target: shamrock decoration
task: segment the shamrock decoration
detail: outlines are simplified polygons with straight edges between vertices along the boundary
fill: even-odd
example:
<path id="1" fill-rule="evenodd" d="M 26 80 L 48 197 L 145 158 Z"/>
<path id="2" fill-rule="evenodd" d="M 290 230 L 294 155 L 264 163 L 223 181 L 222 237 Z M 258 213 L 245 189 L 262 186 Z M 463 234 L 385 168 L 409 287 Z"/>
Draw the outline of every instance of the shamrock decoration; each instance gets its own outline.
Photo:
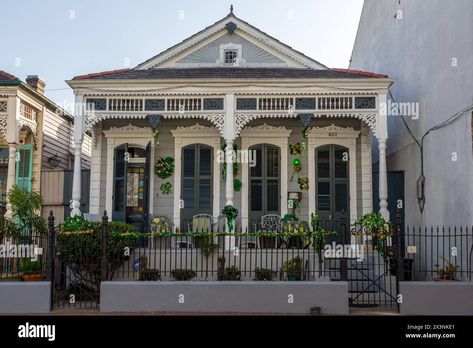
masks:
<path id="1" fill-rule="evenodd" d="M 294 158 L 292 161 L 293 174 L 290 181 L 292 182 L 293 179 L 295 174 L 299 175 L 299 171 L 300 172 L 302 167 L 301 160 L 298 158 Z"/>
<path id="2" fill-rule="evenodd" d="M 227 205 L 222 209 L 222 213 L 227 219 L 227 224 L 229 232 L 231 232 L 233 229 L 233 223 L 236 218 L 238 215 L 238 210 L 234 207 L 231 205 Z"/>
<path id="3" fill-rule="evenodd" d="M 241 189 L 242 184 L 240 180 L 238 179 L 234 179 L 233 183 L 234 191 L 239 192 Z"/>
<path id="4" fill-rule="evenodd" d="M 293 155 L 297 155 L 301 154 L 301 145 L 300 143 L 296 143 L 294 144 L 290 144 L 290 154 Z"/>
<path id="5" fill-rule="evenodd" d="M 169 182 L 168 182 L 161 184 L 160 189 L 160 190 L 164 195 L 168 195 L 172 193 L 172 184 Z"/>
<path id="6" fill-rule="evenodd" d="M 298 179 L 298 183 L 300 187 L 301 190 L 308 190 L 309 188 L 309 180 L 306 176 L 305 178 L 300 178 Z"/>
<path id="7" fill-rule="evenodd" d="M 165 157 L 158 160 L 155 165 L 155 174 L 162 179 L 165 179 L 171 176 L 172 176 L 174 169 L 174 159 L 171 157 Z"/>

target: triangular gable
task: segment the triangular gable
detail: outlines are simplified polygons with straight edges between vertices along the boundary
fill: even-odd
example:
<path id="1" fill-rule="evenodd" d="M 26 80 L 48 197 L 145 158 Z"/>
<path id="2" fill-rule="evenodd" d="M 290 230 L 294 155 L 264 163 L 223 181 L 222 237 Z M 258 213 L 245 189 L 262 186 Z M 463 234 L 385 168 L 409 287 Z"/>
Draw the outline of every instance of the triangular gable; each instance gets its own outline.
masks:
<path id="1" fill-rule="evenodd" d="M 134 69 L 141 70 L 158 68 L 220 66 L 218 61 L 221 56 L 222 47 L 238 48 L 242 51 L 243 59 L 239 62 L 240 66 L 257 67 L 283 67 L 321 69 L 328 69 L 327 67 L 284 44 L 237 17 L 231 12 L 228 16 L 172 47 L 139 65 Z"/>

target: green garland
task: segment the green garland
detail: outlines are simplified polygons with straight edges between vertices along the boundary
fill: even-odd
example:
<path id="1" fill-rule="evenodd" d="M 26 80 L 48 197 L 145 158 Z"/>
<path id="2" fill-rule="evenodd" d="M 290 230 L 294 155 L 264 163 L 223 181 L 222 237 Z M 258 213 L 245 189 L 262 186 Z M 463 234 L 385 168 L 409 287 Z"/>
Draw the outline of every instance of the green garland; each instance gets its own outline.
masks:
<path id="1" fill-rule="evenodd" d="M 235 162 L 231 165 L 233 165 L 233 172 L 234 176 L 238 175 L 239 170 L 238 167 L 238 163 Z M 223 180 L 226 180 L 226 171 L 227 165 L 228 164 L 224 163 L 223 168 L 221 174 Z"/>
<path id="2" fill-rule="evenodd" d="M 233 230 L 233 225 L 234 221 L 238 215 L 238 210 L 234 207 L 231 205 L 227 205 L 222 209 L 222 213 L 227 219 L 227 224 L 229 233 L 230 232 Z"/>
<path id="3" fill-rule="evenodd" d="M 165 179 L 173 175 L 174 167 L 174 159 L 171 157 L 165 157 L 158 160 L 155 165 L 155 173 L 159 178 L 164 179 Z"/>
<path id="4" fill-rule="evenodd" d="M 240 192 L 242 186 L 242 182 L 238 179 L 234 179 L 233 183 L 234 191 L 239 192 Z"/>
<path id="5" fill-rule="evenodd" d="M 166 183 L 161 184 L 160 189 L 161 193 L 165 195 L 168 195 L 172 193 L 172 184 L 170 182 L 166 182 Z"/>

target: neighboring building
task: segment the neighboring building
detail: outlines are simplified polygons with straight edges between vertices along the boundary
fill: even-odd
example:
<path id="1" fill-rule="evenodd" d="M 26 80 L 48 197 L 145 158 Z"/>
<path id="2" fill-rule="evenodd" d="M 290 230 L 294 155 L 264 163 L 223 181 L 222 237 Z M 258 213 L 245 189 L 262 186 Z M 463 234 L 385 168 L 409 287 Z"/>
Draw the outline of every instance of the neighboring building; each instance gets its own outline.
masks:
<path id="1" fill-rule="evenodd" d="M 72 168 L 74 157 L 72 151 L 73 117 L 58 106 L 44 95 L 45 82 L 37 76 L 28 76 L 26 83 L 14 76 L 0 70 L 0 214 L 9 214 L 7 194 L 11 187 L 15 184 L 24 189 L 39 192 L 44 196 L 48 196 L 52 191 L 62 190 L 62 182 L 51 181 L 50 185 L 42 184 L 42 176 L 53 171 L 58 173 Z M 81 160 L 82 168 L 86 169 L 90 167 L 90 137 L 86 135 L 83 143 Z"/>
<path id="2" fill-rule="evenodd" d="M 238 18 L 231 12 L 228 16 L 132 69 L 125 69 L 78 76 L 67 82 L 73 88 L 78 106 L 75 133 L 76 158 L 80 160 L 83 133 L 92 132 L 93 137 L 91 170 L 90 213 L 101 214 L 105 209 L 113 220 L 126 221 L 146 230 L 149 215 L 165 215 L 181 230 L 186 230 L 194 215 L 204 213 L 212 215 L 215 221 L 221 221 L 221 210 L 226 205 L 234 205 L 239 211 L 237 225 L 243 229 L 254 229 L 263 215 L 274 214 L 281 216 L 293 210 L 288 207 L 288 199 L 301 197 L 299 216 L 307 222 L 311 212 L 318 212 L 327 228 L 336 228 L 343 210 L 352 222 L 366 213 L 378 208 L 387 217 L 386 164 L 380 160 L 380 202 L 373 208 L 372 197 L 371 133 L 377 137 L 383 151 L 387 138 L 386 118 L 379 109 L 393 80 L 384 75 L 328 68 Z M 223 167 L 217 154 L 224 144 L 242 150 L 255 150 L 256 166 L 240 163 L 235 177 L 231 167 L 227 167 L 225 180 L 221 174 Z M 154 174 L 154 165 L 160 158 L 174 158 L 175 168 L 171 176 L 163 179 Z M 80 171 L 77 167 L 74 175 L 73 214 L 80 214 Z M 289 145 L 301 143 L 301 155 L 291 155 Z M 297 173 L 292 165 L 295 158 L 300 158 L 301 170 Z M 240 193 L 234 190 L 234 177 L 242 182 Z M 172 193 L 161 192 L 164 183 L 172 184 Z M 301 136 L 304 125 L 310 126 L 306 140 Z M 298 183 L 299 178 L 308 178 L 308 188 Z M 153 128 L 159 135 L 159 144 L 154 143 Z"/>
<path id="3" fill-rule="evenodd" d="M 425 137 L 423 145 L 423 172 L 425 177 L 424 208 L 422 213 L 417 196 L 422 197 L 422 191 L 417 189 L 417 181 L 421 174 L 421 151 L 399 116 L 388 117 L 389 138 L 387 163 L 389 172 L 403 171 L 405 179 L 405 203 L 406 225 L 473 225 L 473 165 L 472 142 L 473 123 L 472 114 L 473 92 L 473 2 L 469 0 L 460 0 L 450 3 L 439 0 L 426 1 L 420 0 L 399 1 L 395 0 L 365 0 L 352 56 L 350 68 L 384 72 L 395 78 L 397 82 L 391 89 L 395 102 L 419 103 L 420 113 L 418 118 L 407 115 L 404 120 L 419 141 L 431 128 L 440 124 L 459 112 L 457 121 L 437 130 L 433 130 Z"/>

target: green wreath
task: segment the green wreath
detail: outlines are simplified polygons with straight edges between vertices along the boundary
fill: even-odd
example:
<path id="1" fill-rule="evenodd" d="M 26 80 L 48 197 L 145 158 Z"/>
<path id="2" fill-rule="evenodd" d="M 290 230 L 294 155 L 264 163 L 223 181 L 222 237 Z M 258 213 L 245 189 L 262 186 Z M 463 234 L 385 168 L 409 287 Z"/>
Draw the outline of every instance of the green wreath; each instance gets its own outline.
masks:
<path id="1" fill-rule="evenodd" d="M 238 210 L 234 207 L 231 205 L 226 205 L 222 210 L 222 214 L 227 218 L 227 222 L 228 230 L 231 232 L 233 229 L 233 223 L 236 218 L 238 215 Z"/>
<path id="2" fill-rule="evenodd" d="M 158 160 L 155 165 L 155 173 L 159 178 L 164 179 L 165 179 L 173 175 L 174 167 L 174 159 L 171 157 L 165 157 Z"/>
<path id="3" fill-rule="evenodd" d="M 172 184 L 170 182 L 166 182 L 166 183 L 161 184 L 160 189 L 161 193 L 164 195 L 168 195 L 172 193 Z"/>
<path id="4" fill-rule="evenodd" d="M 233 183 L 234 191 L 239 192 L 240 192 L 242 186 L 242 182 L 238 179 L 234 179 Z"/>

